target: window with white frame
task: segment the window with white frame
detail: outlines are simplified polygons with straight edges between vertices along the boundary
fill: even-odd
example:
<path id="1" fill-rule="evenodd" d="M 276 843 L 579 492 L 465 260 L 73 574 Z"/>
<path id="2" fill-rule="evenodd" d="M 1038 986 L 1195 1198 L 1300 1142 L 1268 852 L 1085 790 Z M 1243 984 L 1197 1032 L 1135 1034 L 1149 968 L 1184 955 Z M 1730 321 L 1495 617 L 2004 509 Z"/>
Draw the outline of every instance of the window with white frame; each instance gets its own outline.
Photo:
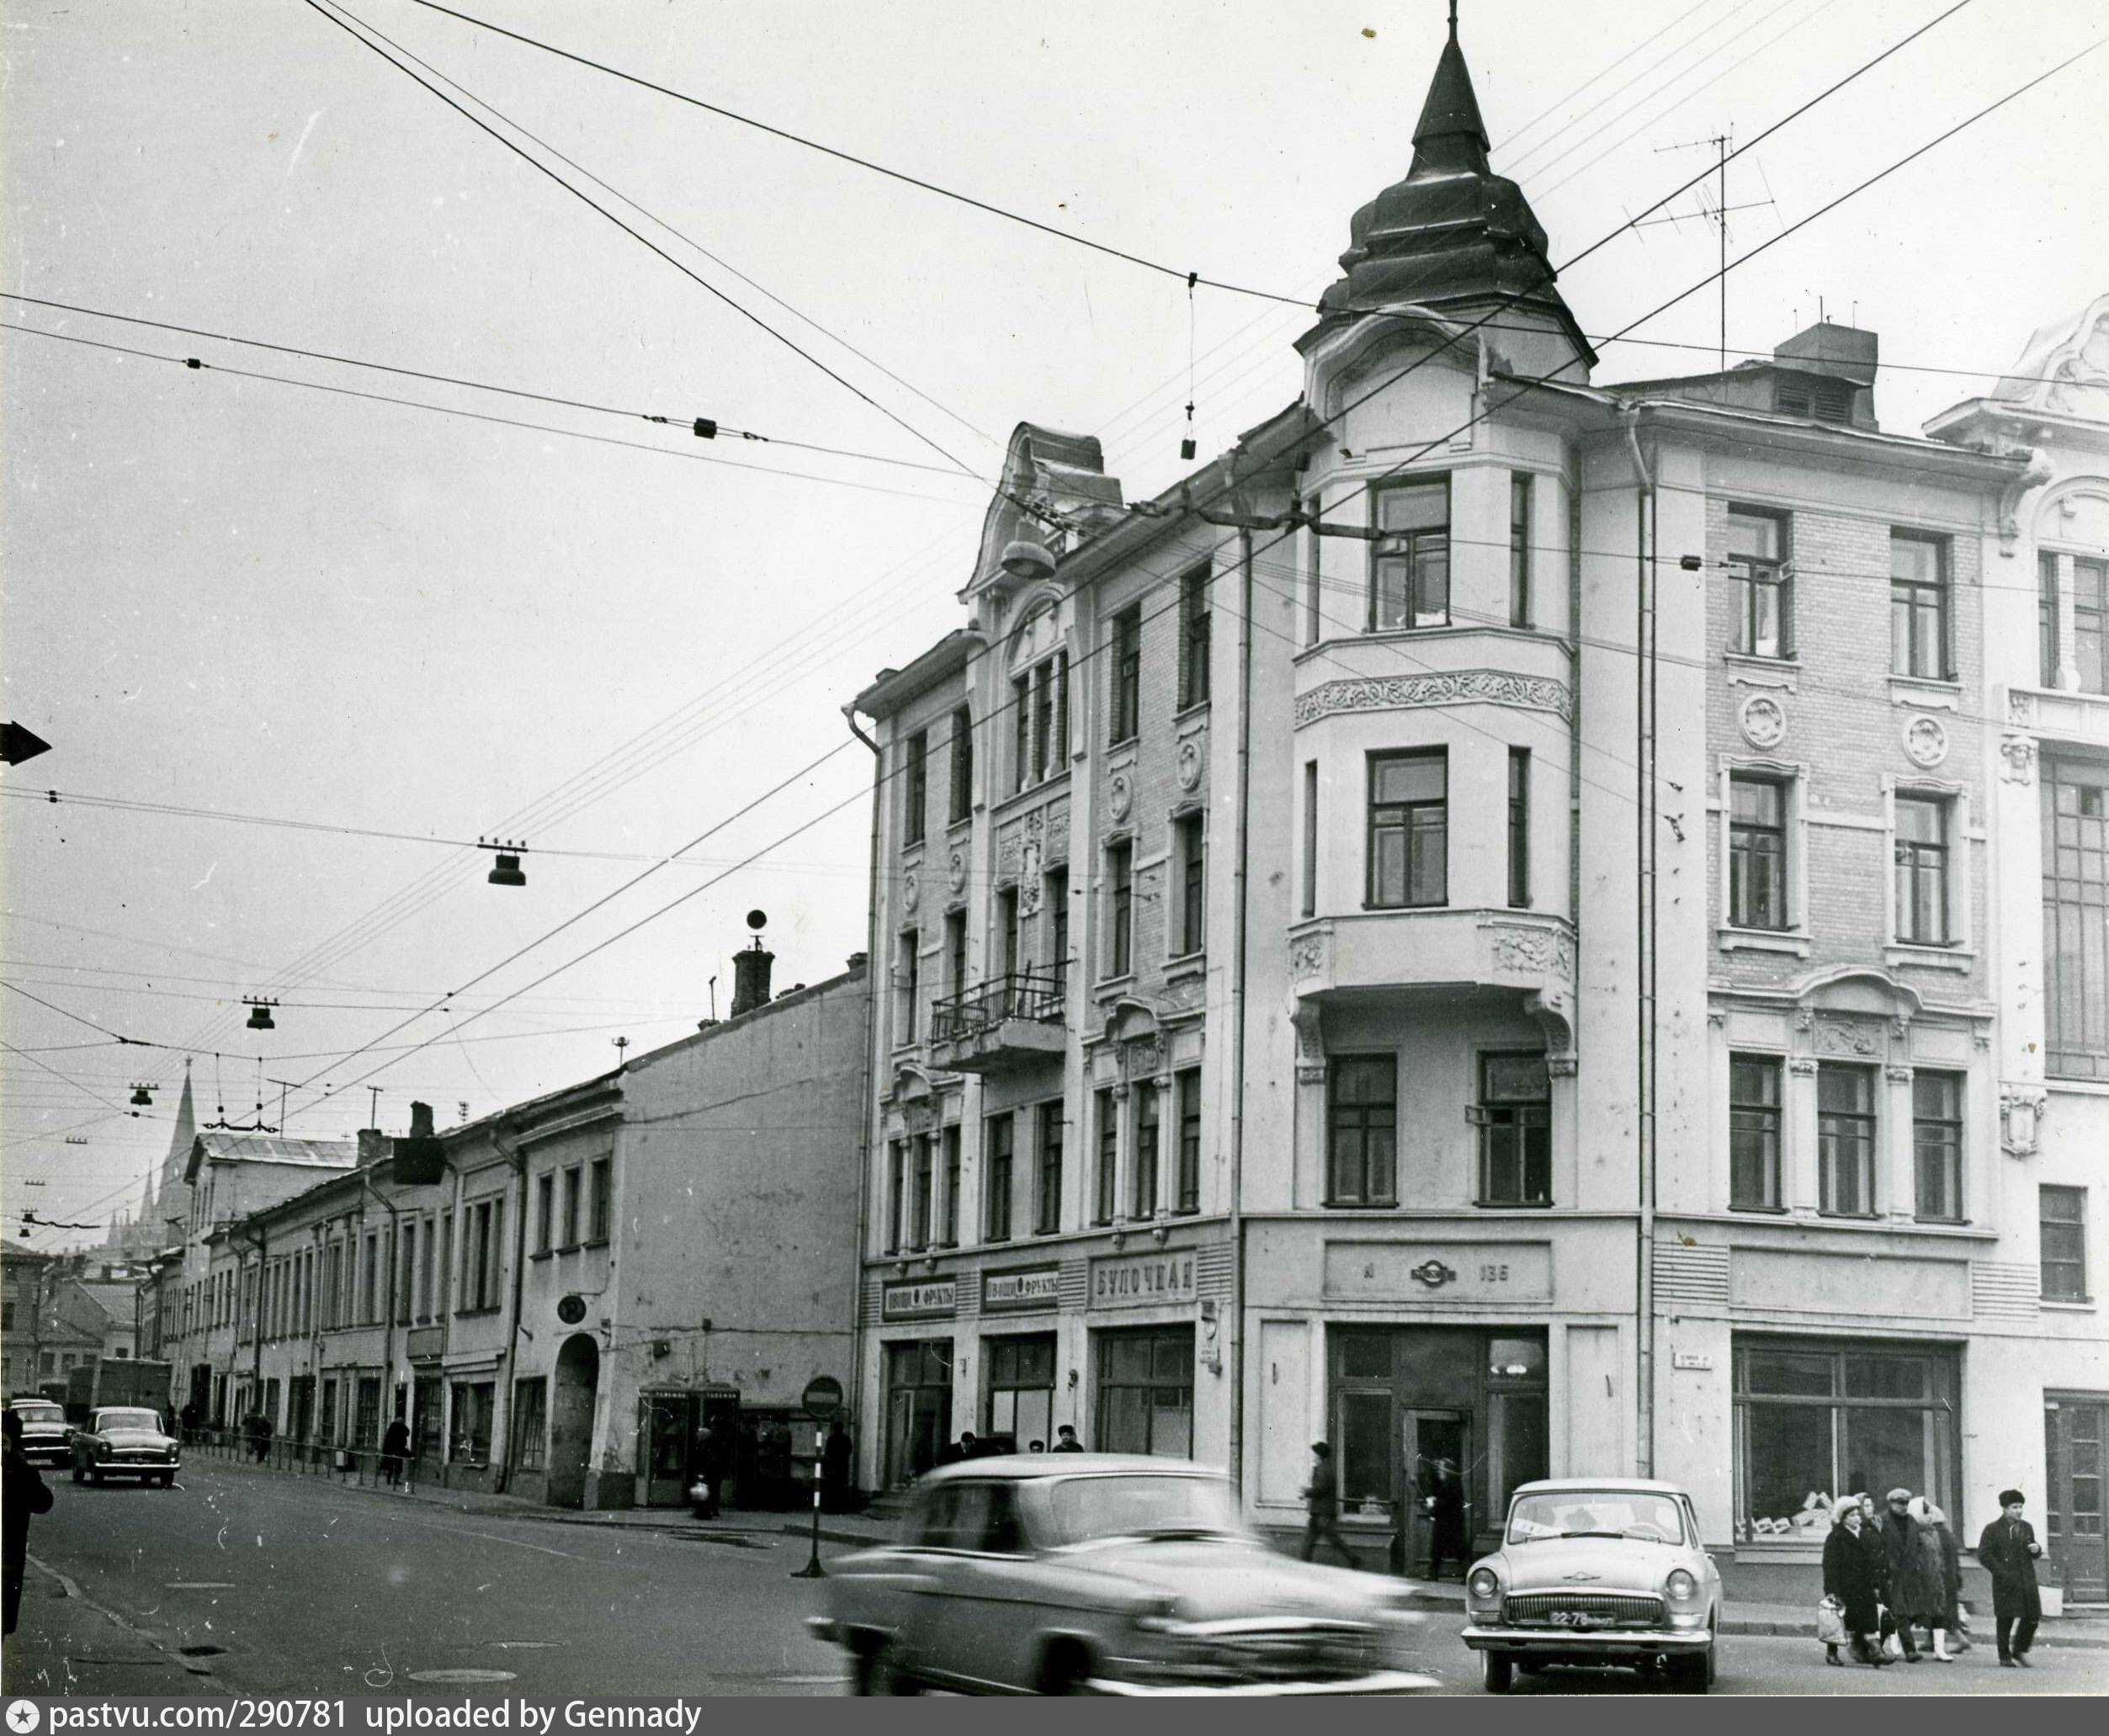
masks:
<path id="1" fill-rule="evenodd" d="M 1730 649 L 1745 656 L 1778 659 L 1793 656 L 1793 570 L 1788 560 L 1788 521 L 1785 515 L 1732 506 L 1728 510 L 1728 566 L 1735 617 Z"/>
<path id="2" fill-rule="evenodd" d="M 1373 631 L 1446 626 L 1449 624 L 1450 519 L 1449 478 L 1446 475 L 1383 486 L 1373 491 L 1374 539 L 1371 544 L 1369 626 Z"/>
<path id="3" fill-rule="evenodd" d="M 1827 1216 L 1872 1217 L 1875 1211 L 1874 1162 L 1877 1123 L 1875 1100 L 1877 1072 L 1870 1067 L 1825 1062 L 1818 1069 L 1818 1120 L 1819 1211 Z"/>
<path id="4" fill-rule="evenodd" d="M 1896 940 L 1904 944 L 1940 947 L 1953 944 L 1957 937 L 1952 835 L 1955 804 L 1950 797 L 1922 792 L 1898 791 L 1894 802 L 1894 922 Z"/>
<path id="5" fill-rule="evenodd" d="M 1788 780 L 1773 774 L 1732 772 L 1729 779 L 1728 921 L 1734 927 L 1777 931 L 1789 928 Z"/>

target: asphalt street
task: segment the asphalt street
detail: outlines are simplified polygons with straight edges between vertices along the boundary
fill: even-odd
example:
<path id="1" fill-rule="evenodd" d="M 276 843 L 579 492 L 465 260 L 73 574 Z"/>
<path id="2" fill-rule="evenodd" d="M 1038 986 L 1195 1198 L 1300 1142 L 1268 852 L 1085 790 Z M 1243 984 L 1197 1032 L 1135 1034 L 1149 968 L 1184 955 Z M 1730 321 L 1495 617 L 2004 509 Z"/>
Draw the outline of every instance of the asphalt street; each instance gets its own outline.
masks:
<path id="1" fill-rule="evenodd" d="M 802 1619 L 819 1606 L 820 1585 L 791 1577 L 807 1553 L 773 1516 L 757 1516 L 755 1532 L 704 1537 L 454 1510 L 444 1505 L 215 1462 L 192 1462 L 175 1491 L 82 1487 L 55 1478 L 56 1507 L 31 1527 L 33 1567 L 20 1628 L 7 1647 L 4 1686 L 12 1692 L 401 1694 L 514 1691 L 537 1694 L 832 1695 L 846 1691 L 840 1654 L 808 1638 Z M 2042 1645 L 2029 1671 L 2001 1670 L 1985 1646 L 1949 1664 L 1830 1669 L 1812 1640 L 1784 1637 L 1727 1636 L 1716 1692 L 1732 1694 L 2099 1694 L 2109 1692 L 2109 1649 Z M 1420 1666 L 1453 1693 L 1480 1693 L 1479 1661 L 1456 1638 L 1457 1616 L 1432 1615 Z M 1623 1671 L 1552 1670 L 1515 1681 L 1517 1695 L 1673 1692 Z M 823 1561 L 846 1552 L 824 1544 Z"/>

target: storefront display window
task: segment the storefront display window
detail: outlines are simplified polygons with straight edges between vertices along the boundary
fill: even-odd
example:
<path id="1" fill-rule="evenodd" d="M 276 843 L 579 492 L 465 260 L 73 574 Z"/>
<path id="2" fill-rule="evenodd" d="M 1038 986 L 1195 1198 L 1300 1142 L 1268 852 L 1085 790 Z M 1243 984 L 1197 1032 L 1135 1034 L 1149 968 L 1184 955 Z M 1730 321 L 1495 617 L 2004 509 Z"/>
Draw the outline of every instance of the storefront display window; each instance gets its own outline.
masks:
<path id="1" fill-rule="evenodd" d="M 1738 1340 L 1734 1350 L 1739 1542 L 1777 1538 L 1819 1545 L 1829 1528 L 1829 1506 L 1838 1496 L 1905 1487 L 1952 1511 L 1957 1452 L 1955 1415 L 1958 1371 L 1954 1352 L 1936 1348 L 1893 1350 Z"/>
<path id="2" fill-rule="evenodd" d="M 1097 1377 L 1097 1443 L 1099 1451 L 1179 1457 L 1192 1457 L 1194 1354 L 1193 1329 L 1184 1326 L 1102 1332 L 1095 1335 Z"/>
<path id="3" fill-rule="evenodd" d="M 885 1480 L 889 1487 L 904 1486 L 935 1464 L 938 1449 L 951 1438 L 951 1411 L 953 1346 L 950 1339 L 931 1339 L 885 1346 Z"/>
<path id="4" fill-rule="evenodd" d="M 1053 1335 L 985 1340 L 983 1351 L 987 1374 L 988 1395 L 984 1432 L 1000 1441 L 1008 1440 L 1013 1451 L 1026 1451 L 1032 1441 L 1052 1441 L 1051 1421 L 1054 1383 L 1055 1340 Z"/>

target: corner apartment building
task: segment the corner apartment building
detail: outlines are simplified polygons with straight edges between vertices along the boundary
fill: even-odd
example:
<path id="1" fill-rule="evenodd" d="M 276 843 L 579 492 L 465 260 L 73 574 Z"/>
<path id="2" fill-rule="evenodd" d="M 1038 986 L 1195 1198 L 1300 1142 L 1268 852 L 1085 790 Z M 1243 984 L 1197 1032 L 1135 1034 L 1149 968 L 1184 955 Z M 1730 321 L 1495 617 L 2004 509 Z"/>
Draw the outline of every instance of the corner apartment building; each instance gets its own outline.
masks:
<path id="1" fill-rule="evenodd" d="M 2015 1461 L 2026 1487 L 2041 1494 L 2050 1582 L 2079 1601 L 2109 1600 L 2109 1558 L 2101 1496 L 2105 1433 L 2109 1433 L 2109 1343 L 2099 1300 L 2109 1208 L 2109 295 L 2039 329 L 1990 396 L 1957 405 L 1929 424 L 1930 433 L 1974 448 L 2026 455 L 2027 468 L 2001 499 L 1995 553 L 1987 559 L 1984 685 L 1975 702 L 1986 718 L 1987 783 L 2000 847 L 1991 890 L 1997 968 L 2000 1142 L 2014 1260 L 2035 1281 L 2015 1285 L 2013 1331 L 2025 1341 L 2007 1374 L 2016 1417 L 2042 1414 L 2041 1461 L 2017 1441 Z"/>
<path id="2" fill-rule="evenodd" d="M 1258 1521 L 1294 1527 L 1312 1441 L 1335 1444 L 1349 1524 L 1383 1538 L 1442 1459 L 1460 1466 L 1482 1540 L 1517 1481 L 1549 1473 L 1658 1473 L 1692 1489 L 1708 1541 L 1750 1569 L 1813 1569 L 1821 1534 L 1796 1521 L 1809 1495 L 1908 1484 L 1974 1528 L 2009 1479 L 2042 1488 L 2038 1351 L 2068 1330 L 2039 1309 L 2039 1197 L 2013 1162 L 2000 970 L 2011 932 L 1992 850 L 2003 731 L 1985 716 L 1988 627 L 2023 460 L 1879 427 L 1876 336 L 1825 322 L 1725 371 L 1602 388 L 1522 189 L 1490 173 L 1476 98 L 1454 38 L 1435 69 L 1407 177 L 1354 215 L 1341 276 L 1304 338 L 1300 401 L 1156 499 L 1124 507 L 1092 439 L 1020 427 L 964 594 L 970 624 L 858 698 L 879 741 L 873 946 L 891 968 L 876 1009 L 865 1307 L 866 1480 L 897 1484 L 964 1427 L 1017 1441 L 1072 1421 L 1088 1445 L 1226 1463 Z"/>

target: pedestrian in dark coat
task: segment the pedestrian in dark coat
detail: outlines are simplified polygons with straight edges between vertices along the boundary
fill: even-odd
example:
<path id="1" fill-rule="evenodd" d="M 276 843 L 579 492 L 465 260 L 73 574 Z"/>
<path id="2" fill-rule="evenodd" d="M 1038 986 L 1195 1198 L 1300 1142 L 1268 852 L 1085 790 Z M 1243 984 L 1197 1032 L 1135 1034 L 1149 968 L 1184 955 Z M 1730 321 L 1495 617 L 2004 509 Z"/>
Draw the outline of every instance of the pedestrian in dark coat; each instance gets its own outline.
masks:
<path id="1" fill-rule="evenodd" d="M 0 1528 L 3 1528 L 3 1548 L 0 1548 L 0 1581 L 4 1583 L 4 1632 L 10 1635 L 15 1631 L 26 1571 L 26 1542 L 31 1516 L 50 1510 L 54 1497 L 39 1472 L 21 1451 L 22 1425 L 20 1416 L 10 1410 L 4 1414 L 4 1463 L 0 1467 Z"/>
<path id="2" fill-rule="evenodd" d="M 2021 1490 L 2008 1489 L 2000 1495 L 2003 1516 L 1986 1526 L 1978 1545 L 1978 1560 L 1992 1577 L 1997 1648 L 2001 1666 L 2030 1667 L 2028 1656 L 2042 1612 L 2034 1563 L 2043 1553 L 2030 1525 L 2022 1516 L 2026 1500 Z"/>
<path id="3" fill-rule="evenodd" d="M 1920 1527 L 1910 1513 L 1910 1491 L 1899 1488 L 1890 1490 L 1887 1497 L 1888 1511 L 1880 1537 L 1885 1561 L 1885 1600 L 1894 1617 L 1907 1663 L 1922 1661 L 1915 1640 L 1915 1626 L 1937 1627 L 1945 1611 L 1945 1590 L 1939 1570 L 1937 1543 L 1931 1560 L 1923 1553 Z"/>
<path id="4" fill-rule="evenodd" d="M 850 1488 L 853 1455 L 851 1437 L 838 1420 L 832 1424 L 822 1449 L 822 1485 L 824 1510 L 837 1514 L 851 1510 Z"/>
<path id="5" fill-rule="evenodd" d="M 1879 1608 L 1883 1579 L 1883 1559 L 1877 1540 L 1866 1530 L 1863 1511 L 1857 1502 L 1849 1501 L 1840 1505 L 1823 1553 L 1824 1594 L 1840 1606 L 1853 1656 L 1859 1661 L 1876 1667 L 1889 1662 L 1880 1649 Z M 1839 1662 L 1835 1647 L 1826 1648 L 1830 1662 Z"/>
<path id="6" fill-rule="evenodd" d="M 1320 1540 L 1330 1540 L 1352 1569 L 1359 1569 L 1360 1562 L 1346 1543 L 1339 1530 L 1339 1502 L 1337 1474 L 1333 1465 L 1331 1446 L 1322 1441 L 1313 1445 L 1314 1467 L 1304 1493 L 1308 1521 L 1301 1558 L 1306 1562 L 1311 1561 Z"/>
<path id="7" fill-rule="evenodd" d="M 1952 1642 L 1956 1654 L 1969 1648 L 1958 1627 L 1959 1552 L 1942 1511 L 1923 1495 L 1912 1500 L 1909 1506 L 1921 1555 L 1921 1571 L 1936 1589 L 1938 1602 L 1932 1615 L 1916 1617 L 1928 1627 L 1935 1661 L 1952 1661 L 1949 1648 Z"/>
<path id="8" fill-rule="evenodd" d="M 1464 1486 L 1457 1468 L 1448 1459 L 1440 1459 L 1430 1469 L 1426 1501 L 1432 1522 L 1428 1576 L 1432 1581 L 1442 1579 L 1442 1566 L 1446 1558 L 1457 1561 L 1462 1579 L 1469 1564 Z"/>
<path id="9" fill-rule="evenodd" d="M 1085 1450 L 1079 1441 L 1075 1426 L 1067 1423 L 1058 1426 L 1056 1443 L 1051 1451 L 1057 1453 L 1079 1453 Z"/>
<path id="10" fill-rule="evenodd" d="M 400 1415 L 392 1419 L 383 1436 L 381 1467 L 387 1483 L 391 1487 L 401 1486 L 405 1458 L 408 1456 L 410 1447 L 410 1434 L 406 1420 Z"/>

